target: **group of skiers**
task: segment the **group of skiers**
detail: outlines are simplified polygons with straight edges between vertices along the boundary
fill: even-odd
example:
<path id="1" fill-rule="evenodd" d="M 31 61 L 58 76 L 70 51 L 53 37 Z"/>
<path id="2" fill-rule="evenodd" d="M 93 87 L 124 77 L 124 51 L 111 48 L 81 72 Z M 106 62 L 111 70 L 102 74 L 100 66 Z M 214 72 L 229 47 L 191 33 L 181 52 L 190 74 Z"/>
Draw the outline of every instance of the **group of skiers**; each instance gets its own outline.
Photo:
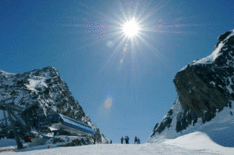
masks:
<path id="1" fill-rule="evenodd" d="M 124 137 L 126 138 L 121 137 L 121 144 L 123 144 L 124 139 L 125 141 L 126 142 L 124 143 L 129 144 L 129 139 L 131 139 L 127 136 Z M 134 140 L 134 144 L 140 144 L 140 139 L 135 136 Z"/>

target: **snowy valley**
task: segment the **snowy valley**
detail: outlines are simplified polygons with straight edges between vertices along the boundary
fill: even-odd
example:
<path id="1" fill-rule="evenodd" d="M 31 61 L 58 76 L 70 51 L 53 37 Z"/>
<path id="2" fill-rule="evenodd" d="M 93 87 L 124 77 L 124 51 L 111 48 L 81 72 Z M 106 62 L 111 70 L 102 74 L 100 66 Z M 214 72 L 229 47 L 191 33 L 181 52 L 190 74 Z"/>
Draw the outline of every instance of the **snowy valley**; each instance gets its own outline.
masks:
<path id="1" fill-rule="evenodd" d="M 230 155 L 234 154 L 234 57 L 234 29 L 221 35 L 213 53 L 207 57 L 199 60 L 196 60 L 186 66 L 175 75 L 174 82 L 178 93 L 178 97 L 173 106 L 164 117 L 162 121 L 156 124 L 151 135 L 146 144 L 106 144 L 110 142 L 92 123 L 88 116 L 87 117 L 78 102 L 74 99 L 65 82 L 61 80 L 58 71 L 52 67 L 48 67 L 38 70 L 21 74 L 11 74 L 1 71 L 0 74 L 0 98 L 3 100 L 12 96 L 16 98 L 14 103 L 19 107 L 23 109 L 23 113 L 16 113 L 16 115 L 22 115 L 22 118 L 34 132 L 40 132 L 40 120 L 44 119 L 47 114 L 55 112 L 64 114 L 70 117 L 83 122 L 91 126 L 95 133 L 94 137 L 83 139 L 79 136 L 79 145 L 68 146 L 66 142 L 74 142 L 77 138 L 70 136 L 68 141 L 67 136 L 60 136 L 61 141 L 54 143 L 48 141 L 42 145 L 37 145 L 31 146 L 27 143 L 24 144 L 25 148 L 21 150 L 17 150 L 10 152 L 4 152 L 4 154 L 14 155 L 17 154 L 33 154 L 37 155 L 42 154 L 64 154 L 117 155 L 140 155 L 163 154 L 167 155 L 172 154 L 223 154 Z M 11 133 L 2 129 L 1 134 L 2 138 L 0 144 L 1 149 L 16 147 L 14 141 L 9 140 Z M 1 116 L 3 127 L 4 125 L 4 119 L 2 114 Z M 93 142 L 96 140 L 99 144 Z M 55 134 L 52 138 L 56 138 Z"/>

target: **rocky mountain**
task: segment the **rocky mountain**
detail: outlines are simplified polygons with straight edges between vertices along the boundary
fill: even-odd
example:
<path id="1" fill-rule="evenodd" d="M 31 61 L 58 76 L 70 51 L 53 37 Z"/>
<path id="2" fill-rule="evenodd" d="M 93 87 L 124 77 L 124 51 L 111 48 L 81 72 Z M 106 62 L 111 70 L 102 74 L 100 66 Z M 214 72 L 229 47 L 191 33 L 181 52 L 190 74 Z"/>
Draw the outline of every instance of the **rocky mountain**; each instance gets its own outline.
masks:
<path id="1" fill-rule="evenodd" d="M 212 140 L 221 145 L 226 146 L 231 146 L 227 141 L 232 141 L 231 147 L 234 147 L 234 107 L 234 64 L 234 30 L 223 33 L 218 37 L 218 41 L 212 54 L 204 58 L 194 61 L 186 66 L 177 73 L 173 81 L 176 87 L 178 97 L 173 106 L 168 112 L 161 122 L 157 123 L 150 138 L 147 140 L 150 142 L 161 140 L 165 138 L 173 138 L 195 131 L 201 131 L 207 134 Z M 217 138 L 219 136 L 223 138 Z"/>
<path id="2" fill-rule="evenodd" d="M 27 128 L 29 128 L 39 132 L 41 125 L 47 114 L 56 113 L 63 114 L 72 118 L 83 122 L 89 125 L 94 129 L 95 133 L 91 140 L 89 138 L 90 143 L 94 140 L 99 143 L 107 143 L 109 142 L 105 137 L 100 131 L 100 130 L 93 125 L 89 117 L 85 115 L 85 113 L 82 108 L 72 95 L 66 83 L 61 79 L 58 71 L 53 67 L 48 67 L 41 69 L 37 69 L 29 72 L 17 74 L 7 73 L 3 71 L 0 71 L 0 101 L 3 101 L 9 98 L 14 98 L 13 105 L 22 111 L 20 112 L 15 112 L 15 116 L 20 116 L 27 125 Z M 6 135 L 10 138 L 9 136 L 14 134 L 6 133 Z M 2 119 L 2 124 L 4 123 Z M 25 134 L 24 132 L 20 134 Z"/>

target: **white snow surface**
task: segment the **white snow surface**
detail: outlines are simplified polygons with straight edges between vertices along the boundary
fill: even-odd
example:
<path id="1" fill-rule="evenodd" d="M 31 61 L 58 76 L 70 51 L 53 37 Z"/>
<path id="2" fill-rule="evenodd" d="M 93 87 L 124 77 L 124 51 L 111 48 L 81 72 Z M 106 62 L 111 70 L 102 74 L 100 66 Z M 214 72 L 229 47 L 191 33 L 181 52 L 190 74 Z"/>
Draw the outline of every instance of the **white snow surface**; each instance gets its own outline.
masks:
<path id="1" fill-rule="evenodd" d="M 216 58 L 220 56 L 222 54 L 220 53 L 219 53 L 221 49 L 224 45 L 222 41 L 221 43 L 219 43 L 218 47 L 213 51 L 211 55 L 210 55 L 195 62 L 193 65 L 200 64 L 210 64 L 214 62 Z"/>
<path id="2" fill-rule="evenodd" d="M 40 146 L 31 148 L 27 148 L 19 151 L 4 152 L 5 155 L 24 155 L 28 154 L 39 155 L 75 155 L 73 154 L 80 155 L 150 155 L 154 154 L 167 155 L 189 155 L 187 154 L 196 155 L 200 154 L 205 155 L 233 155 L 234 148 L 230 148 L 221 146 L 213 142 L 209 137 L 209 136 L 202 132 L 195 132 L 173 139 L 165 139 L 162 141 L 156 143 L 134 144 L 106 144 L 88 145 L 84 146 L 66 147 L 52 147 L 48 149 L 47 145 Z"/>
<path id="3" fill-rule="evenodd" d="M 28 89 L 36 92 L 38 91 L 34 88 L 48 87 L 47 86 L 44 82 L 45 78 L 40 78 L 42 79 L 29 79 L 29 85 L 25 85 Z"/>
<path id="4" fill-rule="evenodd" d="M 232 107 L 226 107 L 221 111 L 216 113 L 216 115 L 211 121 L 203 123 L 201 118 L 198 119 L 194 126 L 192 124 L 186 128 L 186 129 L 181 132 L 176 132 L 176 126 L 177 120 L 176 118 L 179 113 L 183 111 L 183 110 L 179 101 L 177 100 L 175 104 L 172 108 L 173 109 L 173 113 L 170 117 L 172 118 L 171 127 L 166 129 L 162 132 L 160 134 L 158 133 L 148 139 L 148 142 L 155 143 L 162 141 L 166 139 L 171 139 L 191 133 L 196 132 L 201 132 L 209 136 L 210 139 L 216 143 L 222 146 L 229 147 L 234 147 L 234 106 L 234 101 L 229 101 L 232 103 Z"/>

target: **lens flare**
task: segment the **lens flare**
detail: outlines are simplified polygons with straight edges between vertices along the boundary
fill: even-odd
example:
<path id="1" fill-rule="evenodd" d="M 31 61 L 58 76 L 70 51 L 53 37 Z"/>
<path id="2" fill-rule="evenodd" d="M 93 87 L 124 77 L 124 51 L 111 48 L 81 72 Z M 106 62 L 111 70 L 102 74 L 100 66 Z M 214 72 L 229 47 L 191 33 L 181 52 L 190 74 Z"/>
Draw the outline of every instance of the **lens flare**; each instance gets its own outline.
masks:
<path id="1" fill-rule="evenodd" d="M 112 41 L 108 41 L 107 43 L 107 47 L 111 48 L 112 46 L 113 48 L 114 43 Z"/>
<path id="2" fill-rule="evenodd" d="M 104 105 L 106 109 L 108 109 L 112 107 L 113 103 L 112 99 L 109 97 L 105 100 Z"/>
<path id="3" fill-rule="evenodd" d="M 122 64 L 124 59 L 123 57 L 121 60 L 120 58 L 120 64 Z"/>

